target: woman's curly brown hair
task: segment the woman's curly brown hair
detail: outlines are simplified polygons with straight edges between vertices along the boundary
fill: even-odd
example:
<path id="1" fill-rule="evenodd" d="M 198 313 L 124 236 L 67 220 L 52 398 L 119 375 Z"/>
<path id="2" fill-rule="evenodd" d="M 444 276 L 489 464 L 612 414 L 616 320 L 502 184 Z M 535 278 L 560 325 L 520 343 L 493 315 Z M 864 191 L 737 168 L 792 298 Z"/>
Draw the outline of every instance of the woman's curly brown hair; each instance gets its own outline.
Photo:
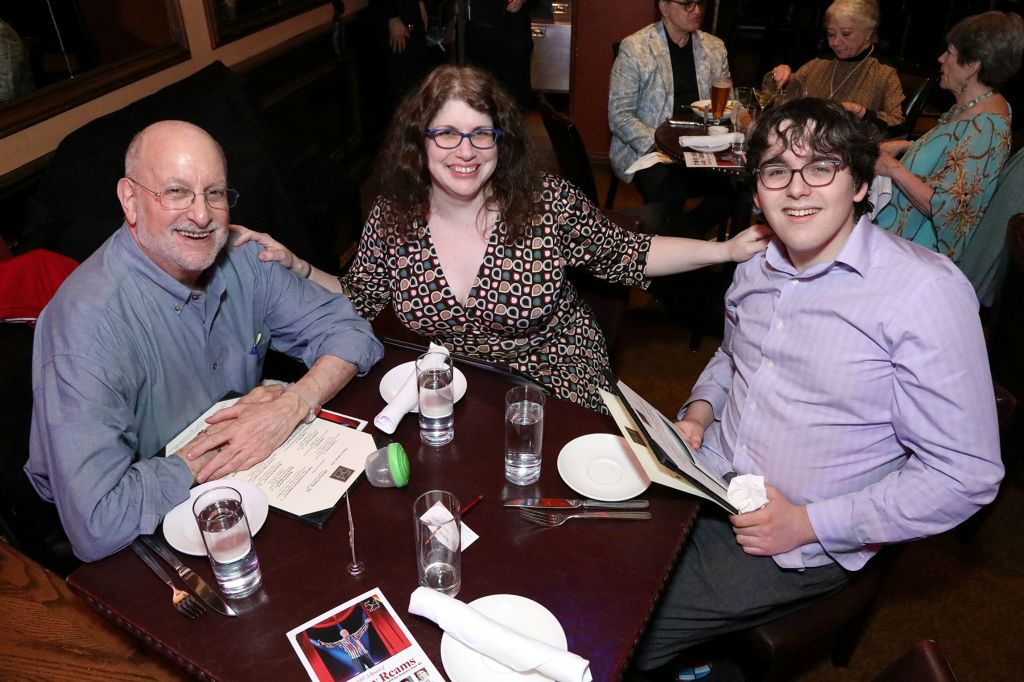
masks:
<path id="1" fill-rule="evenodd" d="M 426 224 L 430 206 L 431 179 L 427 163 L 426 144 L 434 144 L 425 136 L 430 123 L 447 102 L 455 100 L 464 102 L 473 109 L 490 116 L 494 127 L 504 132 L 498 143 L 498 156 L 495 170 L 482 189 L 486 194 L 486 207 L 497 212 L 508 228 L 504 238 L 509 244 L 522 237 L 532 222 L 535 190 L 539 187 L 539 176 L 535 168 L 533 146 L 526 129 L 525 121 L 514 99 L 488 72 L 469 66 L 444 65 L 436 69 L 412 92 L 404 98 L 395 113 L 376 163 L 377 188 L 379 196 L 385 200 L 385 223 L 397 233 L 413 239 L 422 225 Z"/>

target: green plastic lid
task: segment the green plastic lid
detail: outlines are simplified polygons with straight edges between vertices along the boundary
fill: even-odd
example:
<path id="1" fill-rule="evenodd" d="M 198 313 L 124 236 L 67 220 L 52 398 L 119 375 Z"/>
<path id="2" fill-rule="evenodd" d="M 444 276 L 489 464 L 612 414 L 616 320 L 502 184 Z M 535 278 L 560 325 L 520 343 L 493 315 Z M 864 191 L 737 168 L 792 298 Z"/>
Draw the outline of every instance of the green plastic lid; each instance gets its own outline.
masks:
<path id="1" fill-rule="evenodd" d="M 388 446 L 387 452 L 388 456 L 388 462 L 391 475 L 396 487 L 404 487 L 409 483 L 410 475 L 410 464 L 406 453 L 402 445 L 396 442 L 392 442 Z"/>

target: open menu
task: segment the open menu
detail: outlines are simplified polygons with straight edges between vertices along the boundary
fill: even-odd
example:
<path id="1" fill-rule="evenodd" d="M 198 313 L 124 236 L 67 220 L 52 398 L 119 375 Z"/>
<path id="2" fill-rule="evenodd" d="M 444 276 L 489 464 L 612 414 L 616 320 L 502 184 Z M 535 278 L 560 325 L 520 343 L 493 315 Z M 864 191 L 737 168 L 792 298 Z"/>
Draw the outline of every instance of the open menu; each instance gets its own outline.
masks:
<path id="1" fill-rule="evenodd" d="M 695 495 L 716 503 L 731 514 L 737 514 L 738 510 L 727 498 L 728 486 L 716 475 L 701 465 L 699 455 L 681 438 L 671 422 L 639 395 L 622 382 L 613 380 L 615 394 L 600 390 L 602 397 L 617 425 L 650 479 L 655 482 Z"/>
<path id="2" fill-rule="evenodd" d="M 300 424 L 285 442 L 266 459 L 247 470 L 228 475 L 224 480 L 239 479 L 256 485 L 265 493 L 270 507 L 319 528 L 324 525 L 343 496 L 363 472 L 366 458 L 376 447 L 372 435 L 362 432 L 367 422 L 322 409 L 321 416 L 309 424 Z M 216 403 L 165 446 L 165 453 L 173 453 L 187 444 L 207 426 L 206 417 L 233 404 L 238 397 Z"/>
<path id="3" fill-rule="evenodd" d="M 288 632 L 287 637 L 312 682 L 445 682 L 443 678 L 379 589 L 374 588 L 306 622 Z"/>

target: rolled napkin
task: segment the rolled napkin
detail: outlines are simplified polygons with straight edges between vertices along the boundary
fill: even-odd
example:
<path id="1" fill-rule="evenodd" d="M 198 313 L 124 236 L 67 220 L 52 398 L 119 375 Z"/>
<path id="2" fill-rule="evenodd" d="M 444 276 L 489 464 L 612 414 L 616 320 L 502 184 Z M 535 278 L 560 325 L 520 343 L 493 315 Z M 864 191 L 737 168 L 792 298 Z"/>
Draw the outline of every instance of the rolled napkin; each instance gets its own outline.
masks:
<path id="1" fill-rule="evenodd" d="M 655 151 L 642 156 L 627 168 L 625 172 L 627 175 L 635 173 L 653 166 L 657 164 L 671 164 L 675 163 L 672 158 L 661 152 Z"/>
<path id="2" fill-rule="evenodd" d="M 727 499 L 742 513 L 756 511 L 768 503 L 766 492 L 764 477 L 759 475 L 748 474 L 734 476 L 730 481 L 727 493 Z"/>
<path id="3" fill-rule="evenodd" d="M 743 133 L 725 133 L 727 134 L 692 136 L 679 136 L 679 142 L 680 146 L 687 147 L 699 151 L 703 151 L 709 148 L 727 146 L 736 143 L 742 143 L 745 139 Z"/>
<path id="4" fill-rule="evenodd" d="M 447 633 L 466 646 L 520 673 L 533 670 L 557 682 L 591 682 L 592 675 L 589 669 L 589 661 L 579 656 L 517 632 L 487 617 L 469 605 L 454 598 L 428 588 L 418 587 L 410 597 L 409 612 L 433 620 Z"/>
<path id="5" fill-rule="evenodd" d="M 374 425 L 385 433 L 392 434 L 403 417 L 417 405 L 418 395 L 416 377 L 415 363 L 412 363 L 410 374 L 405 380 L 399 390 L 388 404 L 374 419 Z M 427 352 L 441 352 L 446 354 L 450 353 L 444 346 L 431 343 Z"/>

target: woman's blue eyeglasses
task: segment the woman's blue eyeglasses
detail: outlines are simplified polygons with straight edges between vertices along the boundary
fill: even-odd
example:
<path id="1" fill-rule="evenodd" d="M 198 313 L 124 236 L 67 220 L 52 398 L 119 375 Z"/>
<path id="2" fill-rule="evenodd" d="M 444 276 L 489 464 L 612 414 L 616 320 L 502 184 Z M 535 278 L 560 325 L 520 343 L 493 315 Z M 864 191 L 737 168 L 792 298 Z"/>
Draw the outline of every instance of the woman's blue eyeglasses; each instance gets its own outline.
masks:
<path id="1" fill-rule="evenodd" d="M 504 133 L 498 128 L 478 128 L 467 133 L 450 128 L 433 128 L 426 130 L 426 136 L 432 139 L 437 146 L 443 149 L 454 149 L 460 146 L 463 139 L 468 139 L 471 145 L 477 149 L 489 149 L 494 147 L 498 140 Z"/>

